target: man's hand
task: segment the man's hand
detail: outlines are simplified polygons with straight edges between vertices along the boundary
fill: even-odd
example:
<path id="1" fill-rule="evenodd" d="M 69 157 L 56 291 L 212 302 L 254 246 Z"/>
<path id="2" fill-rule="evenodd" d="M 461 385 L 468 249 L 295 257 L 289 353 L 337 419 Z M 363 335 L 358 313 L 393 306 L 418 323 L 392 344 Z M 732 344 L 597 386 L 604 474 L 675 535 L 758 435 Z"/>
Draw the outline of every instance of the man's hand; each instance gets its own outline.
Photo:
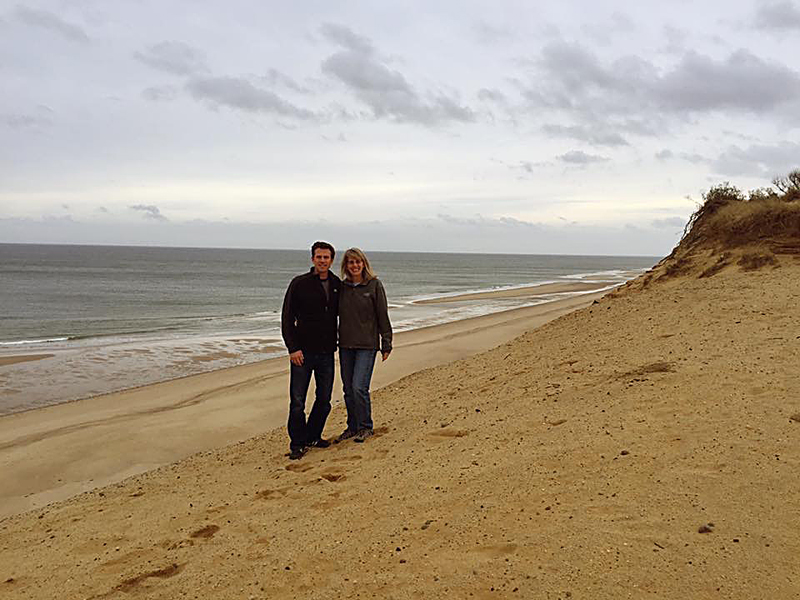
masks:
<path id="1" fill-rule="evenodd" d="M 303 365 L 304 359 L 302 349 L 297 351 L 289 354 L 290 359 L 291 363 L 298 367 Z"/>
<path id="2" fill-rule="evenodd" d="M 382 361 L 383 361 L 387 360 L 390 354 L 390 352 L 383 352 L 381 353 L 382 357 Z"/>

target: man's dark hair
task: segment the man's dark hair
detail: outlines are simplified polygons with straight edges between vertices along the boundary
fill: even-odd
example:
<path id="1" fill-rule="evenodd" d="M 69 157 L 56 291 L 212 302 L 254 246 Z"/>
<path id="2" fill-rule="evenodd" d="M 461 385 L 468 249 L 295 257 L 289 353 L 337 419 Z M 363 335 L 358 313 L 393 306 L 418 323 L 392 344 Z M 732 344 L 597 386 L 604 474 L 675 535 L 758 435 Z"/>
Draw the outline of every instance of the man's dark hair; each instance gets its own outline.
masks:
<path id="1" fill-rule="evenodd" d="M 330 250 L 331 254 L 331 259 L 335 258 L 335 250 L 333 246 L 329 243 L 322 241 L 317 241 L 312 245 L 311 250 L 311 256 L 313 257 L 317 249 L 326 249 Z"/>

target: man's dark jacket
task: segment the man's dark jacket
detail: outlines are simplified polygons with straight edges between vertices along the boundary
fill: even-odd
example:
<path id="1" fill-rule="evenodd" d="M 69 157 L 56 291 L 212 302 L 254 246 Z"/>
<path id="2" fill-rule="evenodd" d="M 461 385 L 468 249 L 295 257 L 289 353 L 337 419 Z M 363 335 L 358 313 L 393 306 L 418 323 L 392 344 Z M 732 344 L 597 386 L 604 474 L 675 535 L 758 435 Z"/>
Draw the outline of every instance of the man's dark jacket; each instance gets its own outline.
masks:
<path id="1" fill-rule="evenodd" d="M 283 303 L 281 324 L 283 339 L 290 354 L 300 349 L 306 354 L 330 353 L 335 352 L 337 345 L 337 320 L 341 280 L 332 273 L 328 272 L 329 292 L 327 298 L 322 282 L 312 267 L 309 273 L 295 277 L 289 285 Z"/>

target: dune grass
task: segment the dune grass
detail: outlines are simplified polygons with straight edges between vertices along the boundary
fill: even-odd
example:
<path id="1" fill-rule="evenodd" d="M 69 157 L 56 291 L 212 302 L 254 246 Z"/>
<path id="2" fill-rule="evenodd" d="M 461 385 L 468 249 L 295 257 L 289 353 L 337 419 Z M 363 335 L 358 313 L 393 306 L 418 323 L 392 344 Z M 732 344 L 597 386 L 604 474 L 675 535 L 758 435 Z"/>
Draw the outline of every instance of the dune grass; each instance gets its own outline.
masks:
<path id="1" fill-rule="evenodd" d="M 777 189 L 765 188 L 750 191 L 747 195 L 727 182 L 714 187 L 703 195 L 703 202 L 687 223 L 682 240 L 677 248 L 687 251 L 702 247 L 713 247 L 720 251 L 747 246 L 762 246 L 774 253 L 800 253 L 800 169 L 791 172 L 787 177 L 776 179 L 774 183 Z"/>

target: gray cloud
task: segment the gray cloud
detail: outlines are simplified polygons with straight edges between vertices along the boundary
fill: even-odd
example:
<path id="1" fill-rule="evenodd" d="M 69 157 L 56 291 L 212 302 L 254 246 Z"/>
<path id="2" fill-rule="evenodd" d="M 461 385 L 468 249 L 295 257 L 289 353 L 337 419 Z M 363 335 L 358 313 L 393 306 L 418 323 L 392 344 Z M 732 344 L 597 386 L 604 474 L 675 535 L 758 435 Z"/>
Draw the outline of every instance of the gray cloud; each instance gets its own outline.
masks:
<path id="1" fill-rule="evenodd" d="M 423 99 L 401 73 L 388 67 L 378 56 L 371 42 L 344 27 L 335 25 L 324 25 L 321 30 L 325 38 L 343 47 L 321 63 L 323 72 L 341 82 L 369 107 L 376 118 L 385 118 L 399 122 L 408 122 L 431 126 L 451 122 L 469 122 L 475 120 L 475 114 L 467 107 L 459 105 L 455 99 L 441 93 L 429 93 Z"/>
<path id="2" fill-rule="evenodd" d="M 145 218 L 165 222 L 169 220 L 161 213 L 159 208 L 154 205 L 150 205 L 138 204 L 127 207 L 132 210 L 141 212 L 145 217 Z"/>
<path id="3" fill-rule="evenodd" d="M 605 130 L 601 127 L 568 126 L 553 124 L 547 124 L 542 127 L 543 133 L 553 137 L 561 137 L 579 140 L 586 142 L 594 146 L 606 146 L 613 147 L 629 145 L 627 141 L 618 133 L 611 131 Z"/>
<path id="4" fill-rule="evenodd" d="M 520 161 L 513 163 L 508 163 L 500 159 L 492 158 L 490 160 L 504 166 L 513 171 L 523 171 L 526 173 L 530 174 L 534 173 L 536 168 L 548 166 L 551 163 L 544 162 Z"/>
<path id="5" fill-rule="evenodd" d="M 328 40 L 349 50 L 364 54 L 373 54 L 375 49 L 371 41 L 367 38 L 355 33 L 347 27 L 331 23 L 321 25 L 320 31 Z"/>
<path id="6" fill-rule="evenodd" d="M 690 163 L 695 164 L 707 164 L 711 162 L 708 158 L 702 155 L 696 153 L 682 152 L 678 156 L 682 159 Z"/>
<path id="7" fill-rule="evenodd" d="M 655 158 L 662 161 L 677 159 L 683 160 L 690 163 L 697 164 L 707 164 L 711 162 L 708 158 L 699 154 L 695 153 L 682 152 L 676 153 L 668 149 L 663 149 L 655 154 Z"/>
<path id="8" fill-rule="evenodd" d="M 309 94 L 313 92 L 310 88 L 300 85 L 293 79 L 287 75 L 276 69 L 270 68 L 265 76 L 262 78 L 265 83 L 272 86 L 280 85 L 288 89 L 301 94 Z"/>
<path id="9" fill-rule="evenodd" d="M 547 44 L 543 49 L 540 58 L 532 63 L 533 71 L 530 84 L 518 82 L 523 98 L 538 110 L 542 108 L 566 112 L 588 124 L 603 122 L 613 126 L 612 119 L 618 121 L 640 111 L 642 106 L 651 105 L 646 96 L 646 90 L 652 88 L 657 77 L 653 65 L 635 57 L 624 57 L 605 67 L 593 53 L 577 44 L 560 41 Z"/>
<path id="10" fill-rule="evenodd" d="M 588 154 L 579 150 L 574 150 L 555 157 L 559 160 L 566 163 L 576 165 L 585 165 L 609 161 L 611 159 L 601 156 Z"/>
<path id="11" fill-rule="evenodd" d="M 89 42 L 90 38 L 82 28 L 66 21 L 60 17 L 50 12 L 18 5 L 13 12 L 13 15 L 20 21 L 29 25 L 46 29 L 56 33 L 71 41 L 80 42 L 84 43 Z"/>
<path id="12" fill-rule="evenodd" d="M 520 91 L 527 102 L 537 110 L 550 109 L 571 115 L 581 125 L 604 123 L 610 131 L 627 127 L 631 133 L 654 134 L 665 127 L 664 114 L 685 119 L 689 114 L 719 111 L 735 111 L 761 114 L 792 105 L 800 98 L 800 74 L 784 65 L 762 59 L 745 50 L 737 50 L 721 61 L 692 51 L 687 53 L 671 68 L 663 72 L 652 63 L 635 56 L 624 56 L 606 64 L 582 45 L 560 41 L 545 45 L 539 60 L 531 64 L 534 70 L 528 83 L 519 83 Z"/>
<path id="13" fill-rule="evenodd" d="M 714 172 L 724 175 L 733 176 L 746 176 L 763 177 L 770 180 L 775 177 L 784 175 L 793 169 L 800 167 L 800 144 L 792 142 L 783 142 L 773 145 L 756 144 L 743 148 L 733 145 L 729 147 L 716 159 L 710 162 Z"/>
<path id="14" fill-rule="evenodd" d="M 498 220 L 501 224 L 515 227 L 536 228 L 541 228 L 543 225 L 536 223 L 532 222 L 518 219 L 511 217 L 500 217 Z"/>
<path id="15" fill-rule="evenodd" d="M 443 213 L 436 214 L 436 219 L 441 222 L 446 224 L 460 227 L 481 228 L 517 228 L 521 227 L 530 228 L 542 228 L 541 224 L 509 217 L 489 218 L 483 216 L 479 214 L 474 217 L 458 217 Z"/>
<path id="16" fill-rule="evenodd" d="M 664 49 L 666 52 L 675 53 L 683 53 L 686 47 L 688 38 L 687 32 L 668 24 L 663 27 L 663 32 L 666 39 L 666 45 Z"/>
<path id="17" fill-rule="evenodd" d="M 667 217 L 669 218 L 656 219 L 651 221 L 651 225 L 656 228 L 665 228 L 684 227 L 686 223 L 686 219 L 681 217 Z"/>
<path id="18" fill-rule="evenodd" d="M 760 5 L 755 13 L 754 23 L 757 28 L 767 30 L 795 30 L 800 29 L 800 9 L 792 2 L 784 1 Z"/>
<path id="19" fill-rule="evenodd" d="M 659 160 L 666 160 L 674 158 L 674 154 L 671 150 L 667 149 L 663 149 L 655 153 L 655 158 Z"/>
<path id="20" fill-rule="evenodd" d="M 174 75 L 187 76 L 208 72 L 205 56 L 202 52 L 182 42 L 166 41 L 151 46 L 142 52 L 134 52 L 134 58 L 151 67 Z"/>
<path id="21" fill-rule="evenodd" d="M 730 55 L 726 60 L 718 61 L 694 52 L 688 53 L 673 70 L 660 79 L 652 91 L 655 100 L 665 108 L 674 111 L 706 111 L 730 109 L 757 112 L 768 111 L 781 104 L 798 99 L 800 92 L 800 77 L 798 73 L 781 64 L 765 61 L 745 50 L 739 50 Z"/>
<path id="22" fill-rule="evenodd" d="M 156 86 L 147 88 L 142 93 L 143 97 L 148 100 L 156 102 L 173 100 L 177 95 L 178 89 L 174 86 Z"/>
<path id="23" fill-rule="evenodd" d="M 493 89 L 483 88 L 478 91 L 477 96 L 480 100 L 487 102 L 492 102 L 501 105 L 505 105 L 508 101 L 507 97 L 501 91 Z"/>
<path id="24" fill-rule="evenodd" d="M 13 129 L 34 129 L 48 126 L 52 123 L 50 120 L 44 117 L 27 114 L 13 114 L 9 115 L 0 115 L 0 122 Z"/>
<path id="25" fill-rule="evenodd" d="M 246 79 L 239 77 L 206 77 L 192 79 L 187 83 L 186 88 L 195 99 L 206 102 L 215 107 L 224 106 L 248 112 L 273 114 L 303 120 L 310 120 L 315 118 L 315 113 L 306 109 L 299 107 L 280 97 L 272 91 L 259 88 Z"/>

